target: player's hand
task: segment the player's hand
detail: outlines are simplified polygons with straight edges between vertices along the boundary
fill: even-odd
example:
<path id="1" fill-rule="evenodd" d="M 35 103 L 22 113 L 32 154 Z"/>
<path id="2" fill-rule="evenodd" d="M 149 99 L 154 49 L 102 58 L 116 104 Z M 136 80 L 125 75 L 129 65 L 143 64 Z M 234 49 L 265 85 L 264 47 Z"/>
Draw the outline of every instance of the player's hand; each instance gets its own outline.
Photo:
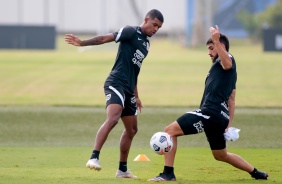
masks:
<path id="1" fill-rule="evenodd" d="M 225 128 L 225 133 L 228 132 L 228 128 L 229 129 L 232 122 L 230 123 L 229 121 L 229 123 L 226 129 Z"/>
<path id="2" fill-rule="evenodd" d="M 138 98 L 136 98 L 136 102 L 137 108 L 140 112 L 141 113 L 143 106 L 140 99 Z"/>
<path id="3" fill-rule="evenodd" d="M 220 31 L 218 26 L 216 25 L 214 29 L 214 27 L 210 27 L 209 30 L 211 35 L 211 39 L 214 41 L 219 41 L 220 35 Z"/>
<path id="4" fill-rule="evenodd" d="M 81 43 L 82 45 L 82 41 L 77 37 L 72 34 L 66 34 L 64 38 L 65 41 L 69 44 L 76 46 L 82 46 Z"/>

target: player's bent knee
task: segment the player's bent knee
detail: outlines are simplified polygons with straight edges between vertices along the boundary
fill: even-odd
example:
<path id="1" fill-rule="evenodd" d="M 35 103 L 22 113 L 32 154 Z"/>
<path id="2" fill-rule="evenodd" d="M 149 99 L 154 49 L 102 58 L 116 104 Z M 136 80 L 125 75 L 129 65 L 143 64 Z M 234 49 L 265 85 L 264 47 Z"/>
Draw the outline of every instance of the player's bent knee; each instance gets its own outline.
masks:
<path id="1" fill-rule="evenodd" d="M 112 128 L 116 126 L 118 124 L 118 120 L 114 119 L 110 119 L 106 120 L 106 122 L 104 124 L 104 125 Z"/>
<path id="2" fill-rule="evenodd" d="M 226 155 L 223 151 L 223 153 L 219 152 L 213 152 L 213 156 L 215 160 L 220 161 L 226 162 L 225 161 L 227 158 L 227 153 Z"/>
<path id="3" fill-rule="evenodd" d="M 135 128 L 131 129 L 127 129 L 125 130 L 127 135 L 131 136 L 132 137 L 133 137 L 137 134 L 138 130 L 138 128 Z"/>
<path id="4" fill-rule="evenodd" d="M 183 132 L 181 128 L 178 123 L 178 122 L 175 121 L 169 125 L 165 127 L 164 132 L 168 133 L 170 136 L 176 136 L 183 135 Z"/>
<path id="5" fill-rule="evenodd" d="M 130 133 L 134 136 L 138 131 L 138 128 L 133 128 L 135 129 L 132 129 Z"/>
<path id="6" fill-rule="evenodd" d="M 217 155 L 213 155 L 215 160 L 220 161 L 222 161 L 222 157 L 221 157 Z"/>

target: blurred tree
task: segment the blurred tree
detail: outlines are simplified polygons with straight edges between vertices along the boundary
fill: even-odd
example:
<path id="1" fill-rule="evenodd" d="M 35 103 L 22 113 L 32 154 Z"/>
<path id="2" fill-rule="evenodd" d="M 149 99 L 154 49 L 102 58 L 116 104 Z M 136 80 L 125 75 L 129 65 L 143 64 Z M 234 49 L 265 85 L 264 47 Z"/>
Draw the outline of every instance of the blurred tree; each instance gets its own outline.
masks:
<path id="1" fill-rule="evenodd" d="M 259 24 L 257 20 L 257 17 L 252 15 L 252 14 L 245 10 L 241 10 L 237 15 L 237 19 L 241 22 L 243 26 L 248 33 L 250 38 L 254 41 L 256 41 L 258 37 L 259 33 L 258 28 Z"/>
<path id="2" fill-rule="evenodd" d="M 266 11 L 262 13 L 262 19 L 263 17 L 267 24 L 268 22 L 269 27 L 276 28 L 282 28 L 282 0 L 277 0 L 277 3 L 272 6 L 269 7 Z"/>
<path id="3" fill-rule="evenodd" d="M 270 6 L 264 11 L 260 13 L 254 14 L 252 14 L 245 10 L 240 11 L 237 15 L 237 19 L 240 21 L 248 33 L 250 38 L 254 41 L 260 41 L 262 38 L 262 32 L 263 28 L 282 28 L 282 0 L 277 0 L 276 3 Z"/>

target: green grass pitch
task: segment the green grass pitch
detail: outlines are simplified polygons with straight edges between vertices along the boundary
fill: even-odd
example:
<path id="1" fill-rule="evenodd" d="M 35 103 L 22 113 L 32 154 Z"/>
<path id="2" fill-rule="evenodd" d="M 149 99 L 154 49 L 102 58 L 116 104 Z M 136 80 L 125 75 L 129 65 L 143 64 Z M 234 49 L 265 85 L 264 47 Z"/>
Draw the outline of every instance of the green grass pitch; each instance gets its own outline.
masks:
<path id="1" fill-rule="evenodd" d="M 85 164 L 91 154 L 93 141 L 96 132 L 105 118 L 104 108 L 84 107 L 20 107 L 11 106 L 0 108 L 0 164 L 0 183 L 132 183 L 137 184 L 146 182 L 148 178 L 155 176 L 163 169 L 163 159 L 149 148 L 149 139 L 156 131 L 162 131 L 165 126 L 188 109 L 184 108 L 146 108 L 139 117 L 139 131 L 134 140 L 129 156 L 128 165 L 132 172 L 138 176 L 138 180 L 116 179 L 115 174 L 118 166 L 119 152 L 119 138 L 123 129 L 122 123 L 119 123 L 111 133 L 101 152 L 100 160 L 103 168 L 100 172 L 91 171 L 85 168 Z M 229 150 L 242 156 L 255 166 L 269 173 L 269 180 L 263 183 L 282 183 L 281 173 L 282 147 L 281 138 L 282 113 L 278 114 L 276 110 L 261 109 L 257 110 L 249 109 L 241 109 L 237 114 L 233 125 L 241 129 L 239 141 L 228 142 Z M 258 182 L 250 177 L 247 173 L 238 170 L 224 163 L 218 162 L 213 159 L 204 134 L 199 135 L 179 137 L 179 151 L 178 149 L 175 165 L 175 171 L 177 178 L 177 183 L 190 183 L 194 184 L 219 183 L 237 184 L 242 183 L 254 184 Z M 144 154 L 151 160 L 148 162 L 136 162 L 132 160 L 139 154 Z"/>

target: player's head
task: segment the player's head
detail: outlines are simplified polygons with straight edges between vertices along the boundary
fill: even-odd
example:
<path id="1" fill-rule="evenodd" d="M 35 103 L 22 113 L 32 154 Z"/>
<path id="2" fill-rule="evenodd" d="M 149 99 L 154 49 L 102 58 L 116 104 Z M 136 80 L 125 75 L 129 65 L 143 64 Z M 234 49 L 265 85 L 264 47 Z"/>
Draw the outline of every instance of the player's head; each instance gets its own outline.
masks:
<path id="1" fill-rule="evenodd" d="M 220 33 L 220 38 L 219 39 L 220 43 L 222 43 L 225 47 L 226 51 L 229 52 L 229 41 L 226 35 Z M 213 44 L 213 42 L 211 38 L 209 38 L 206 44 L 206 45 L 211 44 Z"/>
<path id="2" fill-rule="evenodd" d="M 164 21 L 163 15 L 162 14 L 159 10 L 153 9 L 146 14 L 144 21 L 141 26 L 142 30 L 146 35 L 150 37 L 154 35 L 161 27 Z"/>
<path id="3" fill-rule="evenodd" d="M 146 13 L 145 19 L 146 17 L 152 19 L 153 19 L 157 18 L 159 21 L 163 23 L 164 21 L 163 15 L 162 14 L 159 10 L 155 9 L 150 10 L 147 14 Z"/>
<path id="4" fill-rule="evenodd" d="M 206 43 L 206 44 L 208 47 L 209 52 L 209 56 L 210 56 L 213 62 L 218 58 L 218 53 L 211 38 L 209 38 Z M 227 36 L 223 34 L 220 34 L 219 42 L 223 45 L 227 52 L 229 52 L 229 41 Z"/>

